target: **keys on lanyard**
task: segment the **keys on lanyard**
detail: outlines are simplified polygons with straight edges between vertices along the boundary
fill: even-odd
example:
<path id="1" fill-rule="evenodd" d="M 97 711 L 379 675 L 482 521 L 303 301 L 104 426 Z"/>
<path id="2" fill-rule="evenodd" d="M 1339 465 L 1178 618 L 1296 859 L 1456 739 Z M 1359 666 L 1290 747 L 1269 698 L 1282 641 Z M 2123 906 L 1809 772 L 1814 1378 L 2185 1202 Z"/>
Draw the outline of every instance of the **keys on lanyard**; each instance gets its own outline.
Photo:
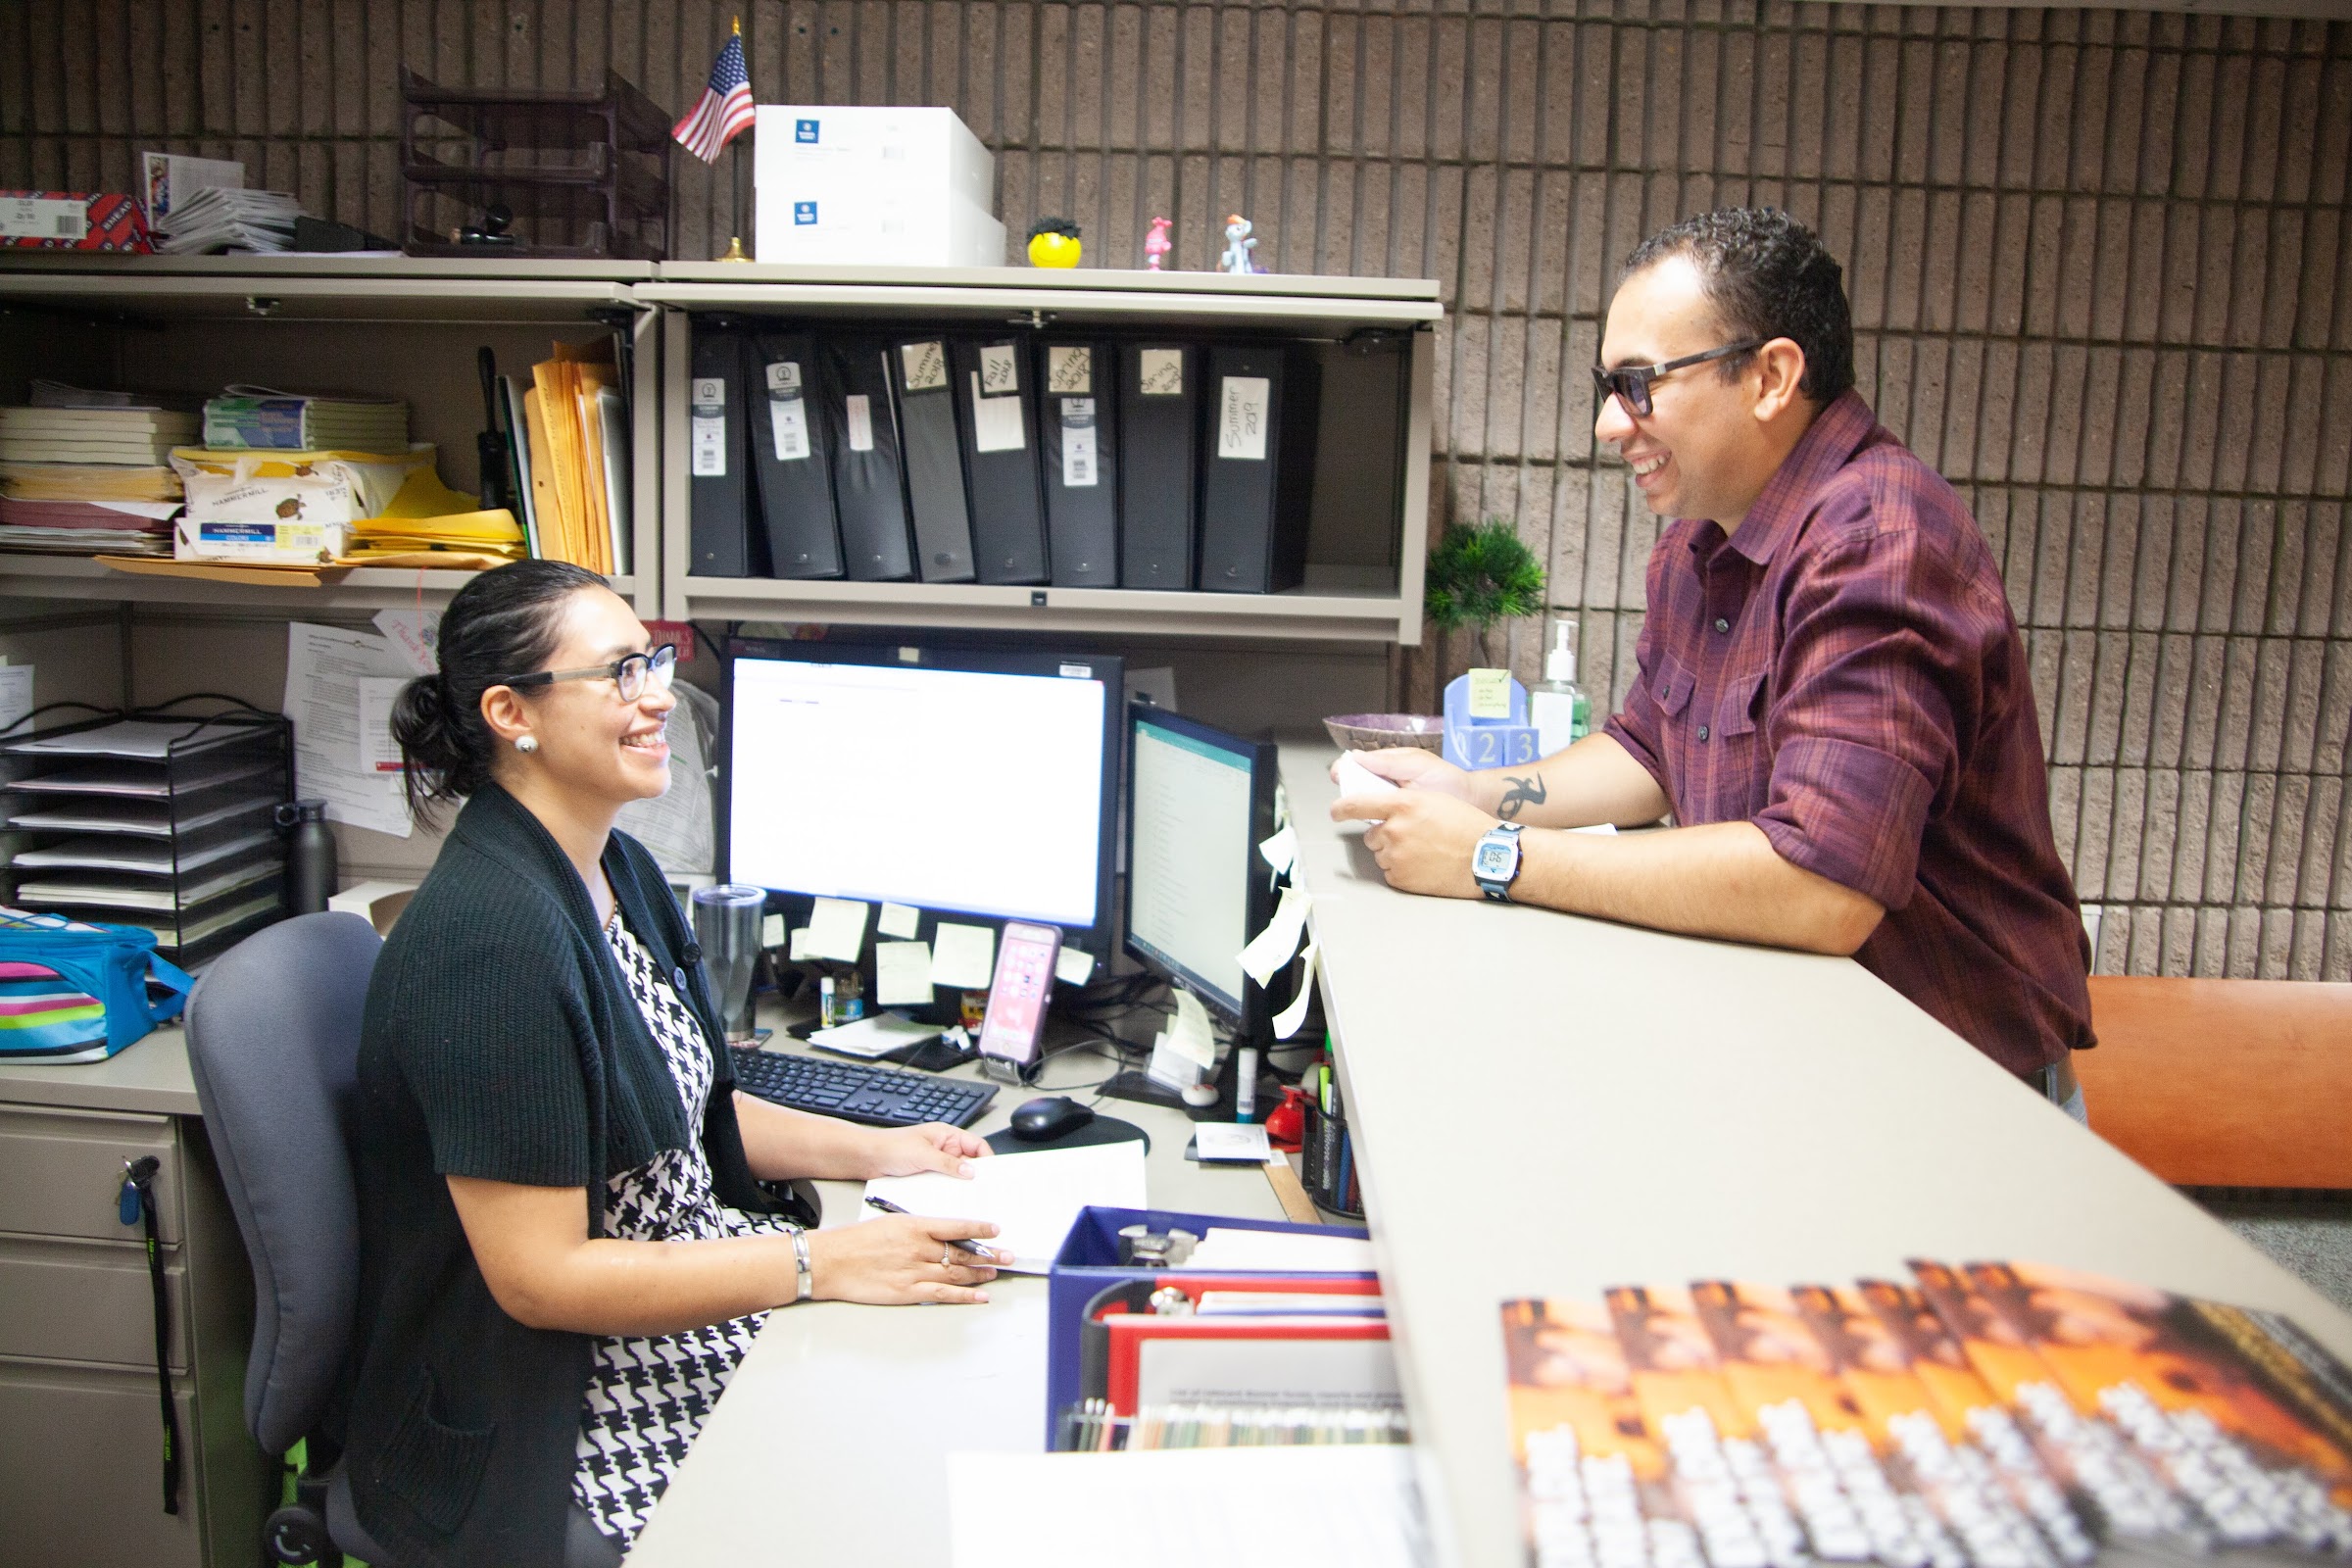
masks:
<path id="1" fill-rule="evenodd" d="M 162 1161 L 152 1154 L 123 1159 L 124 1174 L 118 1200 L 118 1216 L 123 1226 L 142 1225 L 153 1298 L 159 1394 L 163 1431 L 162 1469 L 163 1510 L 168 1514 L 177 1514 L 181 1465 L 177 1420 L 170 1369 L 169 1298 L 159 1242 L 159 1227 L 153 1188 Z"/>

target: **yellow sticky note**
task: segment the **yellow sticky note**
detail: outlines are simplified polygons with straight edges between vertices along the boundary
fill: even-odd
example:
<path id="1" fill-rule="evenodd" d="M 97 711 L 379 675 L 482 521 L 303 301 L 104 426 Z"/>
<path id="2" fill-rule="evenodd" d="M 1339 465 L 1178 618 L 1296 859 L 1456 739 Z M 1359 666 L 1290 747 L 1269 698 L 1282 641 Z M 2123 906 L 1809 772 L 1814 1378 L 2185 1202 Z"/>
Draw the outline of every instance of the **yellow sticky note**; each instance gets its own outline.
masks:
<path id="1" fill-rule="evenodd" d="M 761 922 L 760 946 L 769 949 L 785 946 L 787 939 L 785 915 L 778 912 L 764 915 Z"/>
<path id="2" fill-rule="evenodd" d="M 813 956 L 848 963 L 858 962 L 861 953 L 870 906 L 862 901 L 819 897 L 814 902 L 810 927 L 809 949 Z"/>
<path id="3" fill-rule="evenodd" d="M 880 906 L 877 929 L 879 935 L 893 938 L 913 939 L 918 935 L 920 910 L 913 906 L 885 901 Z"/>
<path id="4" fill-rule="evenodd" d="M 929 944 L 919 941 L 884 941 L 876 944 L 876 1003 L 884 1007 L 905 1004 L 927 1005 L 933 1001 L 932 961 Z"/>
<path id="5" fill-rule="evenodd" d="M 1056 980 L 1066 985 L 1083 986 L 1092 975 L 1096 961 L 1094 956 L 1082 949 L 1064 947 L 1058 951 L 1055 965 Z"/>
<path id="6" fill-rule="evenodd" d="M 788 958 L 795 962 L 808 961 L 815 956 L 811 949 L 812 927 L 804 926 L 791 930 Z"/>
<path id="7" fill-rule="evenodd" d="M 1473 719 L 1509 719 L 1511 710 L 1510 696 L 1511 677 L 1508 670 L 1496 668 L 1474 668 L 1468 671 L 1468 712 Z"/>
<path id="8" fill-rule="evenodd" d="M 942 921 L 936 928 L 933 947 L 933 978 L 935 985 L 986 990 L 992 983 L 996 934 L 993 928 Z"/>

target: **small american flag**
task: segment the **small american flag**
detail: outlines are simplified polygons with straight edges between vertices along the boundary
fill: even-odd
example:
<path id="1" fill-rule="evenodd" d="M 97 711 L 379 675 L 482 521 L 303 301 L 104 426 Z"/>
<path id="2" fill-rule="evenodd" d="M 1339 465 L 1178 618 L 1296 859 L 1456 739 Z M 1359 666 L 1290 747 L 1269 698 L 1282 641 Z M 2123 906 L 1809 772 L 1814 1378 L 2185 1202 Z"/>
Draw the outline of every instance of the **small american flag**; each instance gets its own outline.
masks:
<path id="1" fill-rule="evenodd" d="M 713 162 L 729 141 L 754 124 L 755 109 L 740 32 L 732 35 L 714 63 L 707 89 L 698 103 L 673 128 L 673 138 L 706 163 Z"/>

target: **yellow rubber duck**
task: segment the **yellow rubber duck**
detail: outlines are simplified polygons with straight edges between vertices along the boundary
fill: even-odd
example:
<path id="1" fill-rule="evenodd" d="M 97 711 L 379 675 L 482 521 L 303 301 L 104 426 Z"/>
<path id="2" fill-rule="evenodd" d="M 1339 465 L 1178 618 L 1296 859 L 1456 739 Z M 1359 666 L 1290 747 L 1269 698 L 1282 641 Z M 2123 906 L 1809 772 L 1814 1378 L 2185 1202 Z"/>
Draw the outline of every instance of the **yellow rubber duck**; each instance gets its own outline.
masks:
<path id="1" fill-rule="evenodd" d="M 1062 218 L 1047 218 L 1038 221 L 1029 232 L 1027 252 L 1032 265 L 1039 268 L 1071 269 L 1079 265 L 1081 254 L 1081 231 L 1076 223 Z"/>

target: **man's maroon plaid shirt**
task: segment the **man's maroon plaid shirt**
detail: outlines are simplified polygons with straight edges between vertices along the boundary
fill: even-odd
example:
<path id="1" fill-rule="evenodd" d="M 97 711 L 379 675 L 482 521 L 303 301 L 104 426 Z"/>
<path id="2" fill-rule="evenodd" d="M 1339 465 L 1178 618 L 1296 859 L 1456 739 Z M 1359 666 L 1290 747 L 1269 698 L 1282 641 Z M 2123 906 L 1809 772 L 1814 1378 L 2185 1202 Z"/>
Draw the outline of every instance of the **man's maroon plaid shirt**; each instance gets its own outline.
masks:
<path id="1" fill-rule="evenodd" d="M 1709 519 L 1671 522 L 1648 560 L 1646 623 L 1638 643 L 1639 677 L 1607 732 L 1659 781 L 1681 824 L 1751 820 L 1786 860 L 1872 897 L 1888 912 L 1855 956 L 1863 965 L 2014 1073 L 2028 1074 L 2092 1042 L 2086 983 L 2089 954 L 2074 891 L 2052 838 L 2040 732 L 2024 651 L 1994 557 L 1960 498 L 1847 391 L 1823 411 L 1732 535 Z"/>

